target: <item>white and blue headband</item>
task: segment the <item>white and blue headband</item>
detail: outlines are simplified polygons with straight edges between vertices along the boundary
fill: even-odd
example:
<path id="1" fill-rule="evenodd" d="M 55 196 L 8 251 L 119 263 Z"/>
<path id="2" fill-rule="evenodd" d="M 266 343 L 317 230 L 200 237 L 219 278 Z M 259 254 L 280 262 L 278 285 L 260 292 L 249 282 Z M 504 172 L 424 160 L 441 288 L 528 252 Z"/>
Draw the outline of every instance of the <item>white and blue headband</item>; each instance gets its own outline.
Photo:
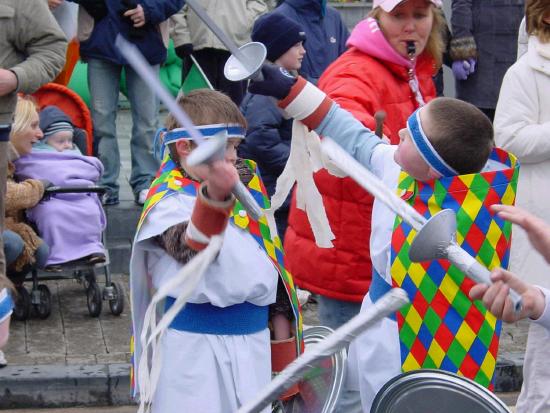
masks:
<path id="1" fill-rule="evenodd" d="M 457 171 L 445 162 L 445 161 L 437 152 L 434 148 L 423 130 L 420 119 L 420 109 L 418 109 L 407 119 L 407 129 L 415 146 L 426 163 L 440 174 L 443 176 L 452 176 L 459 175 Z"/>
<path id="2" fill-rule="evenodd" d="M 166 128 L 159 128 L 156 133 L 153 144 L 154 152 L 154 156 L 161 161 L 164 159 L 164 150 L 167 145 L 182 140 L 193 140 L 193 138 L 187 129 L 183 128 L 177 128 L 167 131 Z M 195 127 L 201 134 L 204 138 L 208 138 L 225 131 L 227 134 L 227 138 L 235 138 L 244 139 L 245 137 L 246 129 L 239 124 L 210 124 Z M 163 138 L 162 143 L 159 139 L 162 134 Z"/>

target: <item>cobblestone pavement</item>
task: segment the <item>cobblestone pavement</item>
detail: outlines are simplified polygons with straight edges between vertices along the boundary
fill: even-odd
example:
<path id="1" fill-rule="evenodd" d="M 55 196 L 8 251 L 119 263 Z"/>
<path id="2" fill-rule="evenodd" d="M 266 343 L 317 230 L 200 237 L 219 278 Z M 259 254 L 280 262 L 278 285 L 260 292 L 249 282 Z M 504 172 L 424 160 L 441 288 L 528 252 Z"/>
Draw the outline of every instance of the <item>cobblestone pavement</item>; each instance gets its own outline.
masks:
<path id="1" fill-rule="evenodd" d="M 112 278 L 121 282 L 126 288 L 124 312 L 119 316 L 113 316 L 109 310 L 108 302 L 104 301 L 102 314 L 97 318 L 89 317 L 84 287 L 74 280 L 46 281 L 52 293 L 52 313 L 45 321 L 34 317 L 25 322 L 11 321 L 9 345 L 4 349 L 9 365 L 63 364 L 70 365 L 85 365 L 129 362 L 129 339 L 131 328 L 128 289 L 128 277 L 124 275 L 116 275 Z M 99 280 L 100 288 L 104 284 Z"/>

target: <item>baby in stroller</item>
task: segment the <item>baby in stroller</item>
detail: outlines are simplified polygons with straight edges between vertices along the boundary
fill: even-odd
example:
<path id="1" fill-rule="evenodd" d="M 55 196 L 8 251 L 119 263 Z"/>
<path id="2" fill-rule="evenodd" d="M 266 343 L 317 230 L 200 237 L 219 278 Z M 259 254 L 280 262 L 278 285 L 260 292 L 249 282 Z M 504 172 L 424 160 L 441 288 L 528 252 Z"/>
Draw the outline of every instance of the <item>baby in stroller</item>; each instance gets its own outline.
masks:
<path id="1" fill-rule="evenodd" d="M 27 210 L 27 218 L 36 225 L 38 232 L 46 244 L 50 246 L 50 252 L 46 265 L 46 270 L 61 271 L 60 264 L 83 259 L 87 264 L 95 264 L 105 261 L 105 250 L 102 242 L 102 233 L 106 224 L 105 215 L 97 194 L 93 193 L 56 193 L 45 197 L 35 206 Z M 43 137 L 33 145 L 32 152 L 16 160 L 16 176 L 20 179 L 39 179 L 49 181 L 53 186 L 68 187 L 87 187 L 96 185 L 103 171 L 103 166 L 97 158 L 82 155 L 81 151 L 74 145 L 75 140 L 86 141 L 86 136 L 84 131 L 74 127 L 72 121 L 62 110 L 55 106 L 47 106 L 40 113 L 40 127 L 43 132 Z"/>

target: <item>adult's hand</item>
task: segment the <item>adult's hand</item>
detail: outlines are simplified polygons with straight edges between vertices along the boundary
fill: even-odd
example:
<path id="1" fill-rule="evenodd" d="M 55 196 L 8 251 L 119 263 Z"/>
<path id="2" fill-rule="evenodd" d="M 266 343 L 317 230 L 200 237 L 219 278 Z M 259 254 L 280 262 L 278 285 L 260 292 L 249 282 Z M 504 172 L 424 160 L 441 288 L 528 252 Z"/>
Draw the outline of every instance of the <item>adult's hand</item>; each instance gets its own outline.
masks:
<path id="1" fill-rule="evenodd" d="M 145 14 L 143 9 L 141 5 L 138 4 L 136 8 L 128 10 L 124 13 L 124 16 L 129 18 L 132 20 L 134 27 L 138 28 L 144 26 L 146 22 L 145 18 Z"/>
<path id="2" fill-rule="evenodd" d="M 544 312 L 546 300 L 544 295 L 540 289 L 532 285 L 526 283 L 511 273 L 501 268 L 497 268 L 492 271 L 491 277 L 493 284 L 489 285 L 483 284 L 478 284 L 471 288 L 469 295 L 473 299 L 480 299 L 488 310 L 498 318 L 506 322 L 514 322 L 524 318 L 539 319 Z M 522 302 L 523 306 L 520 312 L 514 311 L 514 305 L 508 294 L 511 287 L 522 296 Z"/>
<path id="3" fill-rule="evenodd" d="M 284 99 L 290 92 L 290 90 L 295 83 L 297 79 L 293 77 L 290 73 L 283 68 L 272 64 L 264 64 L 262 67 L 261 72 L 264 78 L 260 80 L 251 80 L 249 87 L 249 92 L 256 94 L 271 96 L 279 100 Z"/>
<path id="4" fill-rule="evenodd" d="M 4 96 L 9 94 L 16 90 L 18 82 L 17 77 L 14 72 L 4 69 L 0 68 L 0 96 Z"/>

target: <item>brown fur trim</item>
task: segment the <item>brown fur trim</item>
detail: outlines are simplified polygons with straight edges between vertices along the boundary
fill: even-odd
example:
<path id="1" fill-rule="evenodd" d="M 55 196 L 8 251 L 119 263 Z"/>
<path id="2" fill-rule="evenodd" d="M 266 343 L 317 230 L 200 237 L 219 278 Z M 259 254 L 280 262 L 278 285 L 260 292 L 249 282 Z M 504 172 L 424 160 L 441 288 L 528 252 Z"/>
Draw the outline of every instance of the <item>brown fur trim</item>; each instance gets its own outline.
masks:
<path id="1" fill-rule="evenodd" d="M 467 36 L 469 37 L 455 38 L 452 39 L 450 45 L 450 55 L 453 61 L 460 60 L 466 60 L 470 58 L 477 58 L 477 48 L 475 40 L 473 36 Z"/>
<path id="2" fill-rule="evenodd" d="M 238 172 L 241 182 L 246 186 L 251 181 L 254 176 L 253 172 L 246 164 L 242 159 L 238 158 L 235 166 Z"/>
<path id="3" fill-rule="evenodd" d="M 198 253 L 188 246 L 185 240 L 185 235 L 188 224 L 188 222 L 183 222 L 169 228 L 163 233 L 155 238 L 159 246 L 163 249 L 173 258 L 178 262 L 182 264 L 185 264 L 193 258 Z"/>

